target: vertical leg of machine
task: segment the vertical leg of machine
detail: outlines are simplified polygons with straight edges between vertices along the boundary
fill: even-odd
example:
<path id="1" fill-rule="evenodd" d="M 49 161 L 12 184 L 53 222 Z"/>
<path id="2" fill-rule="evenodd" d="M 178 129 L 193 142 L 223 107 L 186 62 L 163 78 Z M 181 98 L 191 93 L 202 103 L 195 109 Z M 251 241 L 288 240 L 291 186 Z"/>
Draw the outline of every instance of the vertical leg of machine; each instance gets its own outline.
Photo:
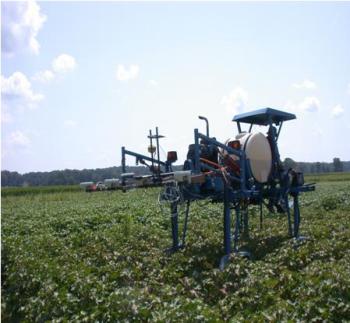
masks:
<path id="1" fill-rule="evenodd" d="M 235 223 L 234 240 L 234 252 L 237 253 L 238 251 L 238 243 L 240 231 L 240 208 L 238 204 L 235 208 L 235 212 L 236 218 Z"/>
<path id="2" fill-rule="evenodd" d="M 185 243 L 185 241 L 187 230 L 188 219 L 190 206 L 190 200 L 188 200 L 186 206 L 185 220 L 184 223 L 182 239 L 182 247 L 184 247 Z"/>
<path id="3" fill-rule="evenodd" d="M 225 255 L 229 255 L 231 252 L 231 215 L 229 203 L 228 190 L 226 185 L 225 183 L 224 192 L 224 251 Z"/>
<path id="4" fill-rule="evenodd" d="M 244 227 L 244 231 L 243 231 L 245 238 L 249 238 L 249 220 L 248 207 L 245 207 L 243 214 Z"/>
<path id="5" fill-rule="evenodd" d="M 198 174 L 200 173 L 200 148 L 199 144 L 198 129 L 195 129 L 194 132 L 194 139 L 195 145 L 194 149 L 195 157 L 194 163 L 195 173 Z"/>
<path id="6" fill-rule="evenodd" d="M 240 226 L 240 233 L 243 233 L 244 225 L 244 220 L 243 215 L 244 211 L 243 213 L 241 209 L 240 211 L 240 222 L 239 220 Z"/>
<path id="7" fill-rule="evenodd" d="M 287 212 L 288 226 L 288 233 L 291 238 L 293 234 L 292 233 L 292 228 L 291 219 L 289 203 L 288 198 L 288 196 L 287 193 L 284 199 L 285 204 Z"/>
<path id="8" fill-rule="evenodd" d="M 230 235 L 231 218 L 230 220 L 231 215 L 229 202 L 228 189 L 225 183 L 224 188 L 224 256 L 221 258 L 219 267 L 222 271 L 223 270 L 228 262 L 231 251 L 231 233 Z"/>
<path id="9" fill-rule="evenodd" d="M 126 172 L 126 168 L 125 153 L 125 147 L 123 147 L 121 148 L 122 162 L 121 160 L 122 168 L 122 173 L 125 173 Z M 125 187 L 125 179 L 122 178 L 122 182 L 123 192 L 125 192 L 126 191 L 124 185 Z"/>
<path id="10" fill-rule="evenodd" d="M 156 127 L 156 139 L 157 155 L 157 176 L 159 180 L 160 178 L 160 160 L 159 143 L 159 138 L 158 127 Z"/>
<path id="11" fill-rule="evenodd" d="M 299 202 L 298 198 L 298 194 L 297 193 L 294 197 L 294 237 L 297 238 L 299 237 L 299 233 L 300 217 Z"/>
<path id="12" fill-rule="evenodd" d="M 121 148 L 122 160 L 122 172 L 124 173 L 126 172 L 125 157 L 125 147 L 123 147 Z"/>
<path id="13" fill-rule="evenodd" d="M 172 234 L 172 238 L 173 242 L 172 251 L 174 251 L 178 250 L 179 246 L 178 231 L 178 209 L 177 204 L 176 202 L 171 204 L 171 218 Z"/>
<path id="14" fill-rule="evenodd" d="M 152 150 L 153 148 L 152 149 L 153 145 L 152 136 L 152 132 L 153 131 L 149 130 L 150 145 L 151 149 L 150 151 L 151 157 L 151 161 L 152 171 L 154 171 L 154 155 Z"/>

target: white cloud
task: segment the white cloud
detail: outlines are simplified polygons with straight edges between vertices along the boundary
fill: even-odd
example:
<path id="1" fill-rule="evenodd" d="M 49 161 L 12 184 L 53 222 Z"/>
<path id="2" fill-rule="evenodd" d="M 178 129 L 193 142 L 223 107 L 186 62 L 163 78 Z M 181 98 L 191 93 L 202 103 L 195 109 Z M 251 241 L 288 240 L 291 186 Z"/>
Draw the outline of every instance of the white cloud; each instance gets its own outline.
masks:
<path id="1" fill-rule="evenodd" d="M 241 87 L 237 87 L 231 91 L 227 96 L 223 96 L 221 100 L 221 104 L 225 105 L 228 112 L 233 113 L 240 113 L 242 112 L 246 109 L 248 100 L 248 95 L 246 91 L 242 88 Z"/>
<path id="2" fill-rule="evenodd" d="M 336 118 L 341 116 L 342 114 L 343 116 L 344 111 L 343 107 L 339 104 L 335 106 L 334 106 L 331 111 L 331 113 L 332 117 Z"/>
<path id="3" fill-rule="evenodd" d="M 298 107 L 295 103 L 291 101 L 287 101 L 283 106 L 286 111 L 289 112 L 297 112 L 298 108 Z"/>
<path id="4" fill-rule="evenodd" d="M 116 78 L 120 81 L 128 81 L 137 78 L 139 73 L 139 66 L 137 65 L 130 65 L 128 70 L 124 65 L 118 65 L 117 68 L 116 74 Z"/>
<path id="5" fill-rule="evenodd" d="M 14 102 L 26 105 L 30 108 L 35 108 L 37 103 L 39 103 L 44 97 L 42 94 L 34 93 L 32 89 L 31 84 L 27 77 L 23 73 L 19 72 L 14 72 L 10 77 L 6 78 L 1 75 L 1 97 L 3 102 L 9 105 Z"/>
<path id="6" fill-rule="evenodd" d="M 46 20 L 46 16 L 40 12 L 40 6 L 34 1 L 24 1 L 16 2 L 1 2 L 1 11 L 2 15 L 1 32 L 2 39 L 1 43 L 2 53 L 9 55 L 12 55 L 19 51 L 28 49 L 38 55 L 40 46 L 37 39 L 37 35 L 43 24 Z"/>
<path id="7" fill-rule="evenodd" d="M 321 127 L 317 126 L 313 128 L 312 133 L 314 136 L 319 137 L 324 135 L 324 131 Z"/>
<path id="8" fill-rule="evenodd" d="M 13 122 L 13 118 L 11 114 L 6 111 L 4 106 L 2 106 L 1 111 L 1 122 L 5 124 L 11 123 Z"/>
<path id="9" fill-rule="evenodd" d="M 320 102 L 318 98 L 314 97 L 306 97 L 299 105 L 299 109 L 306 112 L 315 112 L 319 110 L 320 106 Z"/>
<path id="10" fill-rule="evenodd" d="M 75 69 L 76 65 L 76 61 L 74 57 L 70 55 L 66 54 L 62 54 L 53 59 L 52 64 L 52 69 L 54 70 L 45 70 L 37 72 L 32 78 L 35 82 L 36 81 L 44 83 L 47 83 L 51 81 L 59 74 L 69 72 Z"/>
<path id="11" fill-rule="evenodd" d="M 53 60 L 52 64 L 52 68 L 54 72 L 59 73 L 63 73 L 71 71 L 75 69 L 76 65 L 76 61 L 74 57 L 70 55 L 66 54 L 61 54 Z"/>
<path id="12" fill-rule="evenodd" d="M 38 81 L 43 83 L 47 83 L 54 79 L 55 75 L 51 70 L 43 70 L 45 71 L 40 71 L 35 74 L 32 78 L 34 81 Z"/>
<path id="13" fill-rule="evenodd" d="M 294 88 L 301 89 L 316 89 L 316 87 L 317 87 L 315 83 L 309 80 L 306 79 L 301 82 L 299 83 L 294 83 L 293 86 Z"/>
<path id="14" fill-rule="evenodd" d="M 284 105 L 284 107 L 287 111 L 296 113 L 305 112 L 317 112 L 320 108 L 320 102 L 318 98 L 316 97 L 306 97 L 299 103 L 291 101 L 287 101 Z"/>
<path id="15" fill-rule="evenodd" d="M 29 138 L 22 132 L 18 130 L 13 132 L 12 132 L 9 137 L 8 141 L 10 145 L 24 147 L 29 147 L 31 142 Z"/>
<path id="16" fill-rule="evenodd" d="M 74 128 L 77 124 L 75 121 L 71 120 L 65 120 L 63 124 L 65 126 L 63 127 L 70 128 Z"/>
<path id="17" fill-rule="evenodd" d="M 152 79 L 150 80 L 149 81 L 149 85 L 153 87 L 157 87 L 158 86 L 158 82 Z"/>

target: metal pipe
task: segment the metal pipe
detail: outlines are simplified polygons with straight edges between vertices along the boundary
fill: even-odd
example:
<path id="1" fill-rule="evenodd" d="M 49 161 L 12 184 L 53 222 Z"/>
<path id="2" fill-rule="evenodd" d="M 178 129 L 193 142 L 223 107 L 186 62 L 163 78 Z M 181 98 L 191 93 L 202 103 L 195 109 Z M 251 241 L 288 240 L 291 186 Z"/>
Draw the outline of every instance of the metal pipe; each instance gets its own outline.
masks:
<path id="1" fill-rule="evenodd" d="M 124 145 L 121 149 L 122 159 L 122 173 L 125 173 L 126 172 L 126 168 L 125 151 L 126 151 Z M 123 192 L 125 192 L 125 180 L 122 176 L 122 182 Z"/>
<path id="2" fill-rule="evenodd" d="M 234 252 L 238 252 L 238 244 L 240 228 L 240 208 L 238 204 L 238 202 L 236 206 L 235 205 L 235 210 L 236 218 L 235 223 L 234 240 Z"/>
<path id="3" fill-rule="evenodd" d="M 153 131 L 149 130 L 150 146 L 151 164 L 152 162 L 152 172 L 154 169 L 154 161 L 152 149 L 153 147 L 152 136 L 152 132 Z"/>
<path id="4" fill-rule="evenodd" d="M 198 174 L 200 173 L 200 153 L 199 138 L 199 134 L 198 129 L 195 129 L 194 131 L 195 151 L 195 166 L 194 164 L 195 169 L 195 173 Z"/>
<path id="5" fill-rule="evenodd" d="M 206 134 L 208 138 L 209 136 L 209 123 L 207 118 L 202 116 L 198 116 L 198 118 L 205 121 L 206 123 Z"/>
<path id="6" fill-rule="evenodd" d="M 242 151 L 242 154 L 239 161 L 240 167 L 240 172 L 241 190 L 244 192 L 246 189 L 246 158 L 245 153 L 246 152 Z"/>
<path id="7" fill-rule="evenodd" d="M 243 215 L 243 224 L 244 222 L 243 229 L 243 233 L 246 238 L 249 238 L 249 219 L 248 208 L 247 206 L 244 210 Z"/>
<path id="8" fill-rule="evenodd" d="M 221 170 L 208 165 L 208 164 L 201 162 L 200 167 L 200 168 L 204 168 L 210 171 L 212 171 L 218 174 L 222 174 L 222 171 Z M 235 182 L 240 182 L 240 178 L 232 175 L 231 174 L 227 174 L 228 177 L 232 180 L 237 181 Z"/>
<path id="9" fill-rule="evenodd" d="M 186 233 L 187 231 L 188 220 L 190 205 L 190 200 L 187 200 L 186 211 L 184 225 L 182 239 L 182 246 L 186 245 L 185 244 Z"/>
<path id="10" fill-rule="evenodd" d="M 276 142 L 277 142 L 282 128 L 283 122 L 284 121 L 282 121 L 278 130 L 278 132 L 276 138 Z"/>
<path id="11" fill-rule="evenodd" d="M 288 198 L 288 194 L 286 194 L 284 200 L 287 212 L 288 228 L 288 233 L 291 238 L 292 236 L 292 226 L 291 221 L 290 210 Z"/>
<path id="12" fill-rule="evenodd" d="M 124 145 L 121 149 L 122 159 L 122 172 L 124 173 L 126 172 L 125 159 L 125 149 Z"/>
<path id="13" fill-rule="evenodd" d="M 224 254 L 228 256 L 231 252 L 231 228 L 230 230 L 231 224 L 231 218 L 229 200 L 229 194 L 227 186 L 225 182 L 224 187 Z"/>
<path id="14" fill-rule="evenodd" d="M 124 149 L 124 154 L 127 155 L 133 156 L 137 158 L 146 160 L 152 162 L 153 159 L 147 156 Z M 166 164 L 165 162 L 161 161 L 159 161 L 159 164 L 158 161 L 154 161 L 157 163 L 160 165 L 165 166 Z"/>
<path id="15" fill-rule="evenodd" d="M 238 132 L 241 133 L 242 132 L 240 122 L 237 122 Z"/>
<path id="16" fill-rule="evenodd" d="M 176 201 L 171 204 L 171 222 L 172 228 L 173 250 L 174 251 L 178 250 L 179 246 L 178 235 L 178 209 Z"/>
<path id="17" fill-rule="evenodd" d="M 157 149 L 157 153 L 158 169 L 158 177 L 160 177 L 160 163 L 159 165 L 160 160 L 159 147 L 159 140 L 158 131 L 158 127 L 156 127 L 156 139 Z"/>
<path id="18" fill-rule="evenodd" d="M 253 126 L 253 122 L 250 126 L 249 130 L 249 134 L 251 131 Z"/>
<path id="19" fill-rule="evenodd" d="M 297 193 L 294 197 L 294 232 L 294 237 L 297 238 L 299 237 L 299 233 L 300 217 L 299 202 L 298 198 L 298 194 Z"/>
<path id="20" fill-rule="evenodd" d="M 197 136 L 202 139 L 203 139 L 209 143 L 213 144 L 219 147 L 224 149 L 225 150 L 230 154 L 233 154 L 239 157 L 242 155 L 242 151 L 234 149 L 221 143 L 216 140 L 212 138 L 210 138 L 198 132 L 198 129 L 194 129 L 197 130 Z"/>

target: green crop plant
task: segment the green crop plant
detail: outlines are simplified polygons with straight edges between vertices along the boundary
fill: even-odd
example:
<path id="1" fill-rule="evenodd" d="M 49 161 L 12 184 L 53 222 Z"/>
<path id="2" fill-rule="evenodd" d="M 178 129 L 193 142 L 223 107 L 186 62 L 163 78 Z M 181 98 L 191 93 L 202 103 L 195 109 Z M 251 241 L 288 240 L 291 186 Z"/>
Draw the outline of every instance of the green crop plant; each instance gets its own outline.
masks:
<path id="1" fill-rule="evenodd" d="M 194 203 L 191 209 L 187 244 L 186 248 L 170 256 L 163 251 L 170 245 L 170 221 L 157 205 L 158 189 L 88 193 L 73 189 L 54 188 L 32 189 L 3 189 L 2 197 L 2 322 L 68 322 L 163 321 L 176 322 L 266 322 L 349 322 L 350 315 L 350 181 L 328 181 L 321 178 L 315 192 L 305 194 L 301 199 L 302 222 L 300 231 L 309 238 L 301 244 L 287 237 L 287 216 L 264 213 L 264 230 L 259 230 L 259 212 L 252 210 L 251 219 L 252 234 L 250 240 L 244 242 L 254 255 L 251 261 L 234 256 L 223 272 L 218 269 L 218 259 L 222 252 L 222 205 L 202 202 Z"/>

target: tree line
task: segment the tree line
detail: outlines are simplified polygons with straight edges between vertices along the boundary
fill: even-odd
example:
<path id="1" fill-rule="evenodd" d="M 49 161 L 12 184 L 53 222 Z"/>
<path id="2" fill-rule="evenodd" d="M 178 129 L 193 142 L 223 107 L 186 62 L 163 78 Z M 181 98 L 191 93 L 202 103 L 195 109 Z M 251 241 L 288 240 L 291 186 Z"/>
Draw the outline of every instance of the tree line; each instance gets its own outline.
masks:
<path id="1" fill-rule="evenodd" d="M 342 162 L 339 157 L 333 158 L 333 163 L 321 162 L 297 162 L 290 158 L 286 158 L 283 163 L 286 168 L 292 168 L 307 174 L 321 173 L 336 172 L 350 171 L 350 161 Z"/>
<path id="2" fill-rule="evenodd" d="M 74 170 L 69 169 L 46 172 L 31 172 L 22 174 L 5 170 L 1 171 L 1 186 L 35 186 L 58 185 L 67 185 L 78 184 L 81 182 L 93 181 L 94 182 L 102 181 L 108 178 L 119 178 L 122 172 L 121 166 L 117 167 L 113 167 L 92 169 Z M 144 166 L 136 166 L 134 167 L 127 167 L 127 172 L 133 172 L 140 175 L 145 174 L 149 171 Z"/>
<path id="3" fill-rule="evenodd" d="M 119 178 L 122 172 L 121 166 L 117 166 L 113 167 L 92 169 L 74 170 L 69 169 L 46 172 L 31 172 L 23 174 L 16 172 L 5 170 L 1 171 L 1 186 L 35 186 L 58 185 L 73 185 L 88 181 L 98 182 L 108 178 Z M 320 162 L 296 162 L 290 158 L 286 158 L 283 163 L 286 168 L 293 168 L 306 174 L 320 173 L 335 172 L 350 171 L 350 161 L 343 162 L 338 158 L 334 158 L 332 163 Z M 148 168 L 141 166 L 127 166 L 127 172 L 132 172 L 139 175 L 149 174 Z M 180 170 L 182 166 L 175 166 L 173 170 Z"/>

